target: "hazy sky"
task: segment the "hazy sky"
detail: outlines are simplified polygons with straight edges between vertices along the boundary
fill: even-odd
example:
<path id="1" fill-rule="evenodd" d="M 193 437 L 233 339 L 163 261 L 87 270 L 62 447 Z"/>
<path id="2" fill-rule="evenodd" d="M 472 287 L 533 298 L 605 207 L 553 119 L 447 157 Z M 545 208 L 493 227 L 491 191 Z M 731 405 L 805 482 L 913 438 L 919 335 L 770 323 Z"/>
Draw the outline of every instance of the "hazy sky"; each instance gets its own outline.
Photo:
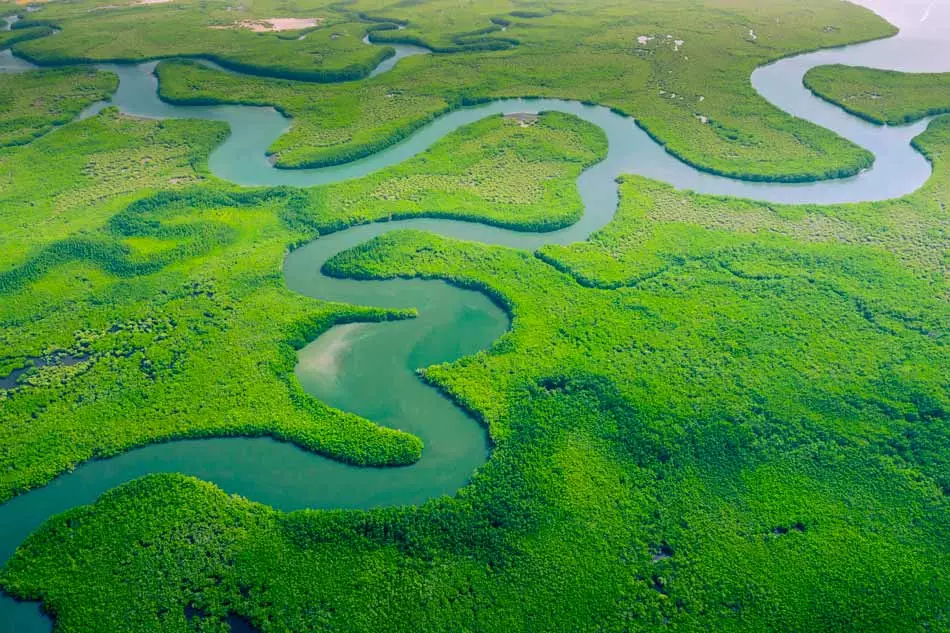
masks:
<path id="1" fill-rule="evenodd" d="M 884 17 L 894 24 L 902 29 L 902 34 L 906 37 L 934 37 L 942 35 L 944 39 L 950 27 L 950 0 L 850 0 L 857 4 L 870 8 Z"/>

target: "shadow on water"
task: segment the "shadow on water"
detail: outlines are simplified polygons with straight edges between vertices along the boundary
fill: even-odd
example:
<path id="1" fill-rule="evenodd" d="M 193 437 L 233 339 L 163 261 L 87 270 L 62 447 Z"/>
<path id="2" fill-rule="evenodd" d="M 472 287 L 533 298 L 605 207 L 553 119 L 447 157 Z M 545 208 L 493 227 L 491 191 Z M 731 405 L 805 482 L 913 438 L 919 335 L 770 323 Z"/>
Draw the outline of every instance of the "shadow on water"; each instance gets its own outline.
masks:
<path id="1" fill-rule="evenodd" d="M 248 621 L 238 616 L 232 615 L 227 618 L 230 629 L 230 633 L 259 633 Z"/>
<path id="2" fill-rule="evenodd" d="M 242 617 L 234 614 L 229 614 L 226 619 L 230 633 L 260 633 L 249 621 Z M 188 605 L 184 610 L 186 619 L 190 624 L 195 620 L 201 620 L 207 618 L 208 614 L 203 611 L 192 606 Z"/>
<path id="3" fill-rule="evenodd" d="M 17 388 L 19 385 L 20 378 L 40 368 L 50 366 L 73 366 L 89 359 L 89 355 L 77 356 L 65 353 L 55 353 L 45 357 L 30 357 L 25 359 L 23 367 L 14 370 L 4 377 L 0 377 L 0 389 L 11 390 Z"/>

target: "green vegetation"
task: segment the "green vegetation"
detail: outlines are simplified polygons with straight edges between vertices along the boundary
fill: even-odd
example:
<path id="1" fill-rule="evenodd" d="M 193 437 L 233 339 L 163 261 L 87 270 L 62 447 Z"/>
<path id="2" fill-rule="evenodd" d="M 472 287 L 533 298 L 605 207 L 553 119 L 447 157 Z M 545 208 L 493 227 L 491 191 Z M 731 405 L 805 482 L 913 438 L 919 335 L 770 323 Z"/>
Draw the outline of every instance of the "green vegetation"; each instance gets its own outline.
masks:
<path id="1" fill-rule="evenodd" d="M 336 256 L 325 266 L 329 274 L 363 279 L 430 278 L 482 290 L 510 313 L 513 328 L 484 353 L 424 370 L 423 377 L 487 423 L 493 455 L 460 493 L 415 507 L 282 513 L 178 474 L 143 477 L 46 522 L 0 571 L 0 587 L 21 598 L 42 599 L 62 631 L 141 632 L 225 631 L 228 615 L 239 615 L 261 631 L 719 631 L 946 632 L 950 586 L 950 274 L 950 117 L 942 117 L 914 142 L 935 164 L 925 188 L 901 200 L 825 207 L 774 205 L 683 192 L 639 177 L 623 178 L 618 216 L 587 242 L 526 252 L 405 231 L 389 233 Z M 344 461 L 373 466 L 409 464 L 421 455 L 419 438 L 329 408 L 303 392 L 293 375 L 295 351 L 336 323 L 411 318 L 410 313 L 326 303 L 287 291 L 279 267 L 288 248 L 352 224 L 404 216 L 461 217 L 522 229 L 560 227 L 578 217 L 579 197 L 570 184 L 606 150 L 603 135 L 584 122 L 551 112 L 528 128 L 497 116 L 460 129 L 410 161 L 355 181 L 318 188 L 236 188 L 209 176 L 205 159 L 227 130 L 216 122 L 136 120 L 110 109 L 19 146 L 0 147 L 0 372 L 5 376 L 35 359 L 71 353 L 79 362 L 29 368 L 15 389 L 0 391 L 0 501 L 44 483 L 80 462 L 169 438 L 267 434 Z M 162 88 L 178 100 L 274 103 L 296 117 L 294 131 L 275 146 L 284 165 L 340 161 L 384 146 L 444 109 L 487 98 L 530 94 L 595 100 L 642 115 L 642 125 L 706 168 L 752 177 L 801 178 L 860 164 L 865 155 L 823 131 L 779 114 L 747 94 L 750 67 L 792 50 L 882 34 L 881 24 L 847 3 L 731 1 L 710 12 L 685 2 L 598 4 L 571 14 L 557 1 L 543 5 L 489 0 L 450 10 L 438 2 L 358 2 L 339 9 L 341 19 L 407 26 L 375 31 L 451 47 L 517 39 L 515 47 L 405 60 L 391 73 L 343 87 L 229 76 L 181 62 L 161 64 Z M 100 11 L 155 16 L 156 33 L 172 33 L 171 22 L 207 9 L 186 4 Z M 57 46 L 90 7 L 84 2 L 48 6 L 64 34 L 16 46 Z M 887 112 L 901 117 L 939 105 L 916 94 Z M 109 21 L 131 48 L 147 20 Z M 291 39 L 254 35 L 276 50 Z M 708 85 L 703 102 L 683 88 Z M 259 18 L 276 8 L 265 2 L 252 9 Z M 636 35 L 665 34 L 639 47 Z"/>
<path id="2" fill-rule="evenodd" d="M 375 511 L 278 513 L 180 476 L 153 476 L 117 489 L 92 506 L 58 516 L 32 537 L 5 571 L 4 585 L 21 596 L 42 597 L 66 630 L 97 626 L 119 631 L 195 630 L 185 613 L 199 613 L 200 627 L 217 627 L 226 613 L 239 613 L 261 630 L 302 630 L 319 626 L 341 630 L 714 630 L 939 631 L 947 591 L 950 471 L 947 458 L 948 305 L 895 258 L 872 246 L 711 229 L 680 220 L 662 226 L 672 239 L 643 245 L 669 266 L 635 285 L 613 289 L 586 288 L 529 253 L 448 240 L 417 232 L 390 233 L 331 261 L 330 271 L 356 277 L 424 276 L 484 289 L 510 308 L 515 325 L 491 353 L 428 369 L 425 377 L 486 416 L 496 447 L 492 459 L 457 498 L 435 500 L 421 507 Z M 624 190 L 623 224 L 649 194 L 630 184 Z M 943 132 L 929 140 L 945 149 L 950 140 Z"/>
<path id="3" fill-rule="evenodd" d="M 552 230 L 571 225 L 581 217 L 583 208 L 575 183 L 582 170 L 603 158 L 607 151 L 607 139 L 599 128 L 564 114 L 553 112 L 542 116 L 536 124 L 523 127 L 516 121 L 496 116 L 469 125 L 432 147 L 422 159 L 412 160 L 363 178 L 328 186 L 314 191 L 311 204 L 316 211 L 313 221 L 320 232 L 334 231 L 356 223 L 421 215 L 474 220 L 520 230 Z"/>
<path id="4" fill-rule="evenodd" d="M 435 3 L 423 8 L 402 3 L 392 6 L 392 2 L 359 2 L 361 10 L 358 15 L 363 19 L 377 23 L 370 35 L 372 42 L 413 44 L 426 47 L 437 53 L 453 53 L 465 51 L 482 51 L 505 50 L 521 44 L 519 39 L 503 32 L 512 24 L 510 20 L 501 16 L 512 8 L 512 2 L 488 2 L 463 4 Z"/>
<path id="5" fill-rule="evenodd" d="M 837 65 L 815 67 L 804 76 L 804 83 L 814 94 L 843 108 L 850 113 L 877 124 L 901 125 L 930 116 L 950 112 L 950 73 L 938 74 L 911 74 L 866 68 Z"/>
<path id="6" fill-rule="evenodd" d="M 327 272 L 358 278 L 426 277 L 484 290 L 509 310 L 514 326 L 489 352 L 425 370 L 424 378 L 485 418 L 495 445 L 492 458 L 458 495 L 414 507 L 361 512 L 278 512 L 177 474 L 146 477 L 51 520 L 20 549 L 0 577 L 8 592 L 42 600 L 64 630 L 143 631 L 223 630 L 226 615 L 239 614 L 260 630 L 490 631 L 942 631 L 950 585 L 950 461 L 946 452 L 950 403 L 946 253 L 950 191 L 950 118 L 935 121 L 917 143 L 935 163 L 928 187 L 904 200 L 817 208 L 771 205 L 684 193 L 640 178 L 625 179 L 618 218 L 589 242 L 531 253 L 407 232 L 392 232 L 331 259 Z M 460 131 L 412 162 L 357 182 L 306 192 L 284 189 L 237 191 L 214 183 L 139 199 L 100 216 L 99 225 L 47 240 L 16 268 L 77 237 L 128 247 L 112 259 L 81 258 L 36 275 L 4 294 L 4 345 L 25 356 L 49 349 L 90 352 L 91 360 L 71 368 L 44 368 L 3 403 L 8 492 L 42 480 L 61 466 L 31 456 L 23 437 L 47 451 L 62 437 L 71 438 L 65 454 L 108 454 L 148 437 L 271 432 L 345 459 L 356 448 L 392 456 L 400 438 L 356 420 L 338 436 L 350 446 L 320 445 L 345 419 L 298 393 L 290 376 L 294 349 L 337 320 L 401 316 L 324 304 L 283 291 L 277 267 L 284 248 L 324 225 L 337 226 L 348 211 L 313 201 L 392 185 L 395 196 L 430 190 L 395 185 L 413 174 L 477 173 L 489 153 L 477 141 L 504 146 L 499 162 L 534 155 L 551 142 L 572 144 L 562 179 L 603 149 L 600 137 L 564 116 L 549 115 L 531 129 L 493 118 Z M 160 123 L 128 121 L 109 112 L 18 150 L 52 146 L 74 128 L 112 138 L 157 132 Z M 437 200 L 475 214 L 458 178 Z M 361 193 L 352 222 L 378 217 L 379 208 Z M 185 121 L 170 130 L 209 130 Z M 281 426 L 283 412 L 300 426 Z"/>
<path id="7" fill-rule="evenodd" d="M 366 76 L 380 61 L 393 54 L 392 48 L 367 46 L 361 41 L 366 25 L 327 16 L 321 11 L 307 17 L 326 17 L 320 28 L 289 32 L 259 33 L 236 26 L 237 22 L 276 16 L 239 14 L 225 10 L 224 3 L 215 3 L 211 9 L 186 9 L 176 3 L 150 6 L 101 7 L 97 10 L 88 10 L 88 2 L 78 6 L 70 4 L 51 4 L 39 13 L 47 23 L 63 30 L 57 36 L 38 39 L 34 36 L 14 47 L 16 54 L 40 65 L 56 65 L 85 62 L 130 62 L 173 56 L 198 57 L 210 59 L 230 69 L 246 73 L 288 77 L 310 81 L 336 81 L 356 79 Z"/>
<path id="8" fill-rule="evenodd" d="M 566 224 L 578 218 L 582 206 L 573 184 L 581 169 L 606 154 L 604 134 L 590 124 L 553 112 L 529 128 L 496 116 L 457 131 L 415 159 L 365 178 L 307 192 L 286 189 L 236 190 L 218 183 L 193 187 L 205 178 L 204 156 L 225 132 L 220 125 L 185 121 L 149 122 L 131 120 L 110 110 L 10 154 L 6 166 L 11 187 L 3 202 L 0 329 L 6 372 L 22 366 L 26 359 L 64 350 L 90 359 L 72 366 L 49 365 L 26 374 L 15 394 L 1 391 L 0 428 L 0 500 L 40 484 L 89 457 L 111 455 L 140 444 L 180 437 L 269 434 L 348 462 L 367 465 L 405 464 L 417 460 L 423 450 L 419 439 L 328 408 L 305 394 L 293 376 L 296 350 L 336 323 L 410 317 L 403 313 L 328 304 L 291 293 L 283 287 L 279 264 L 289 245 L 311 240 L 320 232 L 394 215 L 448 215 L 534 229 Z M 148 187 L 180 189 L 141 197 Z M 132 189 L 133 195 L 109 187 L 115 182 Z"/>
<path id="9" fill-rule="evenodd" d="M 0 150 L 0 240 L 3 252 L 0 274 L 19 266 L 34 253 L 59 240 L 95 231 L 130 202 L 156 189 L 176 189 L 202 181 L 207 177 L 205 161 L 210 150 L 223 139 L 226 131 L 221 124 L 177 121 L 142 121 L 127 117 L 110 108 L 98 116 L 67 126 L 24 147 Z M 20 323 L 22 307 L 5 302 L 3 307 L 15 323 Z M 20 343 L 25 343 L 25 333 L 21 331 L 16 334 Z"/>
<path id="10" fill-rule="evenodd" d="M 714 10 L 701 10 L 690 0 L 582 3 L 558 1 L 543 9 L 499 0 L 465 4 L 441 0 L 419 3 L 360 2 L 344 5 L 300 7 L 294 15 L 326 17 L 325 23 L 302 40 L 208 28 L 246 19 L 285 15 L 284 9 L 263 2 L 240 14 L 214 3 L 198 6 L 176 0 L 175 4 L 88 11 L 86 3 L 49 5 L 38 14 L 62 27 L 62 34 L 15 45 L 16 52 L 40 63 L 95 59 L 139 59 L 178 55 L 210 57 L 223 65 L 257 74 L 321 80 L 361 77 L 390 50 L 360 44 L 362 34 L 370 31 L 374 41 L 409 41 L 459 53 L 418 56 L 400 62 L 395 69 L 357 85 L 311 85 L 228 75 L 177 63 L 161 69 L 163 97 L 179 103 L 268 103 L 295 117 L 294 129 L 273 146 L 280 167 L 329 165 L 366 155 L 395 142 L 444 111 L 484 99 L 518 96 L 547 96 L 597 102 L 629 114 L 673 154 L 702 169 L 741 178 L 796 181 L 852 175 L 871 164 L 871 154 L 827 131 L 789 116 L 762 100 L 749 84 L 749 75 L 759 64 L 797 52 L 891 35 L 894 29 L 869 12 L 847 3 L 784 0 L 763 5 L 743 0 Z"/>
<path id="11" fill-rule="evenodd" d="M 87 105 L 108 98 L 115 90 L 119 82 L 114 74 L 87 69 L 63 69 L 51 71 L 26 73 L 15 75 L 0 75 L 0 147 L 27 143 L 49 131 L 54 127 L 72 121 Z"/>
<path id="12" fill-rule="evenodd" d="M 635 176 L 625 176 L 622 187 L 625 202 L 611 224 L 593 235 L 588 242 L 567 246 L 548 245 L 541 249 L 539 255 L 560 269 L 569 272 L 585 286 L 609 288 L 634 285 L 667 269 L 670 259 L 657 253 L 674 244 L 680 244 L 692 254 L 700 252 L 707 245 L 689 242 L 693 234 L 681 234 L 677 228 L 683 223 L 698 225 L 712 231 L 727 231 L 753 235 L 776 234 L 807 242 L 861 244 L 880 253 L 887 253 L 902 262 L 909 272 L 927 282 L 930 288 L 927 292 L 944 300 L 950 299 L 947 283 L 947 263 L 950 256 L 950 215 L 946 212 L 950 195 L 950 167 L 947 150 L 950 145 L 950 118 L 942 117 L 932 122 L 926 134 L 914 140 L 914 145 L 935 164 L 934 176 L 919 191 L 901 199 L 854 205 L 809 206 L 772 204 L 767 206 L 749 200 L 701 195 L 676 190 L 668 185 Z"/>
<path id="13" fill-rule="evenodd" d="M 0 392 L 0 444 L 5 465 L 0 482 L 0 499 L 41 484 L 81 461 L 171 437 L 268 433 L 363 464 L 405 463 L 417 459 L 422 447 L 417 439 L 329 409 L 306 396 L 289 376 L 295 363 L 294 350 L 331 325 L 357 317 L 367 320 L 402 316 L 310 302 L 281 288 L 278 264 L 290 238 L 272 207 L 289 205 L 287 192 L 234 194 L 201 190 L 161 193 L 142 199 L 150 187 L 180 189 L 205 178 L 205 156 L 227 131 L 221 124 L 186 121 L 148 122 L 132 120 L 110 111 L 3 155 L 3 262 L 0 272 L 3 366 L 12 370 L 22 359 L 64 350 L 89 359 L 71 366 L 49 365 L 24 376 L 25 385 L 14 392 Z M 245 273 L 219 281 L 237 260 Z M 220 382 L 221 370 L 238 382 Z M 274 331 L 260 331 L 261 322 L 272 323 Z M 237 400 L 245 405 L 243 411 L 229 409 Z M 257 208 L 246 212 L 240 208 L 253 203 Z"/>
<path id="14" fill-rule="evenodd" d="M 11 47 L 17 43 L 40 38 L 53 34 L 53 29 L 47 26 L 35 26 L 37 27 L 15 29 L 4 31 L 0 31 L 0 50 L 4 50 Z"/>

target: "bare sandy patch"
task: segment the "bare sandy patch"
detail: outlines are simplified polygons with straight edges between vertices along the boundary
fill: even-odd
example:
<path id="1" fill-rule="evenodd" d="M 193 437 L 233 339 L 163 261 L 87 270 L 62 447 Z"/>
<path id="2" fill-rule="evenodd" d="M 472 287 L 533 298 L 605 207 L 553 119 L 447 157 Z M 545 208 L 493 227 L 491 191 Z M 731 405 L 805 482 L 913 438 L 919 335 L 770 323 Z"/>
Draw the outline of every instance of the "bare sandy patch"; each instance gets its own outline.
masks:
<path id="1" fill-rule="evenodd" d="M 521 127 L 530 127 L 537 123 L 540 117 L 540 115 L 533 113 L 522 112 L 520 113 L 512 113 L 504 116 L 505 119 L 516 121 Z"/>
<path id="2" fill-rule="evenodd" d="M 355 323 L 336 326 L 327 331 L 312 343 L 298 352 L 298 370 L 306 374 L 309 378 L 327 381 L 336 380 L 340 373 L 342 359 L 357 340 L 363 336 L 366 330 L 366 323 Z"/>
<path id="3" fill-rule="evenodd" d="M 174 0 L 138 0 L 133 4 L 138 5 L 146 5 L 163 4 L 172 2 Z"/>
<path id="4" fill-rule="evenodd" d="M 240 28 L 250 30 L 254 32 L 276 32 L 300 30 L 320 26 L 323 22 L 325 18 L 270 18 L 268 19 L 242 20 L 231 25 L 217 26 L 211 26 L 212 29 L 225 29 Z M 144 2 L 162 2 L 171 0 L 141 0 Z"/>

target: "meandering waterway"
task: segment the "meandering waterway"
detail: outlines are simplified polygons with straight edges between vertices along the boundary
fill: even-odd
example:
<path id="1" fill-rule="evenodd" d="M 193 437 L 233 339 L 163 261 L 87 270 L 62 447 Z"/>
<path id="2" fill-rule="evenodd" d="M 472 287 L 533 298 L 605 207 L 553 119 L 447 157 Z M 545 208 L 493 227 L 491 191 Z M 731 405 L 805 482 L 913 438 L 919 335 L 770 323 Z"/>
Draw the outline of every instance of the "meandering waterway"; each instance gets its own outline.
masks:
<path id="1" fill-rule="evenodd" d="M 286 510 L 305 508 L 363 508 L 396 504 L 414 504 L 458 490 L 488 457 L 489 447 L 484 430 L 450 401 L 417 379 L 414 369 L 452 360 L 488 347 L 509 328 L 508 317 L 482 295 L 439 282 L 415 280 L 372 282 L 330 279 L 319 269 L 330 256 L 388 231 L 404 228 L 423 229 L 451 237 L 534 250 L 544 244 L 579 242 L 610 221 L 617 207 L 617 175 L 636 173 L 696 191 L 791 203 L 825 203 L 879 200 L 911 193 L 930 176 L 930 164 L 910 146 L 910 140 L 925 129 L 927 121 L 897 128 L 872 126 L 811 95 L 800 83 L 803 73 L 816 65 L 838 63 L 913 71 L 950 71 L 950 57 L 945 54 L 950 26 L 950 5 L 931 6 L 923 22 L 915 23 L 932 2 L 920 0 L 920 12 L 906 8 L 919 0 L 900 4 L 907 17 L 885 14 L 904 28 L 896 38 L 792 57 L 756 70 L 751 79 L 756 89 L 777 107 L 826 127 L 874 152 L 875 167 L 853 178 L 804 184 L 751 183 L 706 174 L 679 162 L 635 125 L 633 120 L 600 107 L 559 100 L 506 100 L 451 112 L 426 125 L 403 142 L 364 159 L 336 167 L 308 170 L 275 170 L 265 155 L 266 148 L 290 127 L 287 119 L 271 108 L 239 106 L 173 106 L 157 99 L 154 63 L 102 66 L 120 76 L 120 86 L 109 104 L 95 104 L 81 115 L 90 117 L 111 103 L 130 115 L 161 118 L 195 118 L 228 121 L 233 133 L 208 159 L 216 176 L 244 185 L 319 185 L 358 177 L 411 158 L 462 125 L 499 113 L 553 110 L 574 114 L 604 129 L 609 141 L 608 157 L 579 176 L 578 185 L 586 213 L 572 227 L 549 233 L 527 233 L 450 220 L 420 219 L 358 226 L 326 236 L 290 254 L 283 268 L 290 289 L 321 299 L 393 308 L 418 307 L 420 318 L 396 323 L 347 325 L 333 328 L 300 352 L 297 376 L 309 392 L 331 405 L 418 435 L 426 443 L 422 460 L 413 466 L 391 469 L 369 469 L 348 466 L 273 440 L 233 438 L 171 442 L 138 449 L 110 459 L 90 462 L 42 487 L 0 505 L 0 565 L 7 560 L 19 543 L 51 516 L 96 499 L 102 492 L 142 475 L 159 472 L 183 472 L 215 483 L 225 490 Z M 0 597 L 0 633 L 49 632 L 50 625 L 35 605 Z M 368 82 L 408 55 L 425 54 L 425 49 L 397 46 L 397 55 L 376 67 Z M 7 53 L 0 54 L 0 72 L 21 72 L 34 66 Z"/>

